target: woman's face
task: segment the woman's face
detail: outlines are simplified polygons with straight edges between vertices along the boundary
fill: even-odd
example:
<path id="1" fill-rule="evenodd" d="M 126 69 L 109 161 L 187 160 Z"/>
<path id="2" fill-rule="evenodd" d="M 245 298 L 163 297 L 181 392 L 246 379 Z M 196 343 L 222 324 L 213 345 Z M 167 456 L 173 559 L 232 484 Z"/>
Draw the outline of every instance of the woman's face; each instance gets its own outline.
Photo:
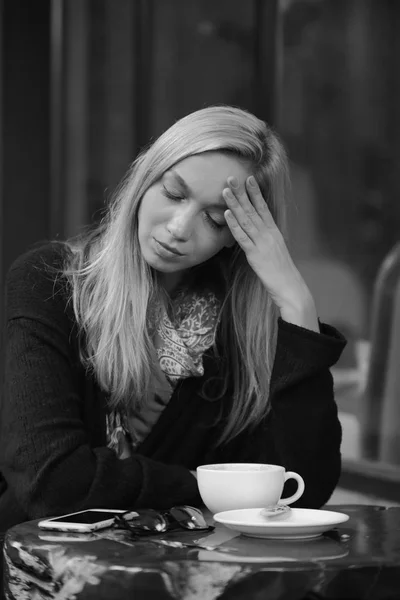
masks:
<path id="1" fill-rule="evenodd" d="M 171 291 L 179 281 L 185 271 L 208 260 L 223 248 L 232 246 L 235 242 L 224 217 L 224 211 L 227 207 L 221 191 L 227 187 L 227 178 L 233 176 L 238 179 L 240 186 L 244 186 L 246 178 L 250 175 L 249 169 L 244 163 L 233 157 L 217 152 L 209 152 L 186 158 L 166 172 L 144 195 L 139 210 L 138 235 L 142 254 L 147 263 L 156 270 L 164 274 L 163 281 L 167 290 Z M 162 245 L 171 247 L 181 254 L 174 254 Z"/>

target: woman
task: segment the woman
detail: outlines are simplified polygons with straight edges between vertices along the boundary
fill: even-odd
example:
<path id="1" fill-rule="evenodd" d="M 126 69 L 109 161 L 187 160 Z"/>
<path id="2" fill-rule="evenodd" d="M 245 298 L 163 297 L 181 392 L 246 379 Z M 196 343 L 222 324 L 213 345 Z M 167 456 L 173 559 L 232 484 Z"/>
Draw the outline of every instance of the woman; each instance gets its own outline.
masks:
<path id="1" fill-rule="evenodd" d="M 20 257 L 10 269 L 7 281 L 7 340 L 0 437 L 0 468 L 6 484 L 0 500 L 1 530 L 24 520 L 76 511 L 89 507 L 166 507 L 183 503 L 200 504 L 195 473 L 197 465 L 214 462 L 259 462 L 280 464 L 303 475 L 307 487 L 297 506 L 319 507 L 328 500 L 339 478 L 341 432 L 329 369 L 338 359 L 346 341 L 334 328 L 319 322 L 311 293 L 291 259 L 283 237 L 288 164 L 280 141 L 267 125 L 248 112 L 230 106 L 213 106 L 193 113 L 178 121 L 137 158 L 118 190 L 101 224 L 74 240 L 45 244 Z"/>

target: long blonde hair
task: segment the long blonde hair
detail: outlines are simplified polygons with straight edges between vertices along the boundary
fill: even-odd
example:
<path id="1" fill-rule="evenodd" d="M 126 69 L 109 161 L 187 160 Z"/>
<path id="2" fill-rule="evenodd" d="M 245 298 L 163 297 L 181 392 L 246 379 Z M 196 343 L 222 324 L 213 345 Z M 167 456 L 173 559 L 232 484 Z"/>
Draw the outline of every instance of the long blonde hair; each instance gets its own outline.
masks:
<path id="1" fill-rule="evenodd" d="M 72 304 L 82 338 L 81 359 L 94 374 L 101 388 L 109 394 L 110 408 L 128 408 L 145 404 L 151 393 L 151 379 L 154 348 L 148 329 L 149 311 L 155 300 L 167 301 L 158 277 L 145 261 L 141 253 L 138 238 L 138 213 L 141 200 L 146 191 L 172 166 L 190 156 L 210 151 L 227 152 L 248 164 L 261 189 L 276 223 L 285 238 L 285 211 L 287 187 L 289 181 L 286 154 L 276 134 L 266 124 L 247 111 L 226 105 L 216 105 L 192 113 L 176 122 L 137 157 L 113 197 L 101 222 L 93 229 L 65 242 L 70 250 L 63 272 L 70 282 Z M 223 384 L 218 399 L 230 389 L 232 396 L 231 407 L 218 443 L 227 442 L 246 428 L 254 426 L 268 411 L 269 384 L 275 353 L 278 313 L 265 288 L 249 265 L 242 249 L 236 244 L 231 248 L 226 248 L 211 260 L 224 282 L 224 296 L 219 317 L 218 334 L 213 350 L 220 357 L 217 342 L 223 352 L 220 375 Z"/>

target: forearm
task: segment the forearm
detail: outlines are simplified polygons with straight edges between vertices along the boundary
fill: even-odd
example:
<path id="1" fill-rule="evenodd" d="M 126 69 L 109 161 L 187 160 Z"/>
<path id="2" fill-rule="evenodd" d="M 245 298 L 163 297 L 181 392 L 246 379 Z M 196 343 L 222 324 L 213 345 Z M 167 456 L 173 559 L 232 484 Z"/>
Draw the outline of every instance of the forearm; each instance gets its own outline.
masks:
<path id="1" fill-rule="evenodd" d="M 196 504 L 200 502 L 196 480 L 187 468 L 177 465 L 168 465 L 137 454 L 120 461 L 109 448 L 93 449 L 84 444 L 59 460 L 43 459 L 39 461 L 41 471 L 36 471 L 31 461 L 19 459 L 18 463 L 7 459 L 2 465 L 3 473 L 18 502 L 30 519 L 67 513 L 94 507 L 121 508 L 140 507 L 166 508 L 176 504 Z M 37 452 L 33 458 L 38 459 Z"/>

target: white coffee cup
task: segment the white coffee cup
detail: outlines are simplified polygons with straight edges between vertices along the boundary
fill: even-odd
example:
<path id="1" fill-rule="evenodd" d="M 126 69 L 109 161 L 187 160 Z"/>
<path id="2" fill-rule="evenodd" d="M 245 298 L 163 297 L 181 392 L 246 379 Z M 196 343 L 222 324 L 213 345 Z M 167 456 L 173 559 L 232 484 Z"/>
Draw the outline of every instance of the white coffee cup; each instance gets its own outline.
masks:
<path id="1" fill-rule="evenodd" d="M 258 463 L 222 463 L 218 464 L 200 465 L 197 469 L 197 479 L 199 491 L 202 499 L 207 508 L 214 514 L 223 511 L 248 508 L 262 508 L 270 505 L 279 504 L 289 505 L 299 499 L 304 492 L 305 486 L 303 478 L 297 473 L 290 471 L 286 472 L 284 466 Z M 289 479 L 295 479 L 299 485 L 296 493 L 289 497 L 281 499 L 284 484 Z"/>

